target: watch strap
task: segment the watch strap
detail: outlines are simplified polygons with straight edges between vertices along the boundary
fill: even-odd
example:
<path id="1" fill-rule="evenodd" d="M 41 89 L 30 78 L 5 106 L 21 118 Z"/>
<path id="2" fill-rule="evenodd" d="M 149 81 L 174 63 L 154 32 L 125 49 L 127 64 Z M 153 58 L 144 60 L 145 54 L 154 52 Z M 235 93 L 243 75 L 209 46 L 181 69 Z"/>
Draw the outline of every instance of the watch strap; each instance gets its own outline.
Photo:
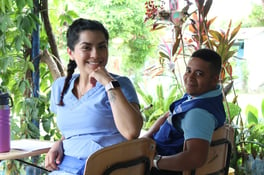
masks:
<path id="1" fill-rule="evenodd" d="M 120 85 L 118 81 L 117 80 L 113 80 L 111 81 L 107 84 L 105 86 L 105 90 L 108 91 L 112 89 L 114 89 L 120 87 Z"/>
<path id="2" fill-rule="evenodd" d="M 154 167 L 158 170 L 160 170 L 158 166 L 158 164 L 159 160 L 163 157 L 160 155 L 155 155 L 153 162 Z"/>

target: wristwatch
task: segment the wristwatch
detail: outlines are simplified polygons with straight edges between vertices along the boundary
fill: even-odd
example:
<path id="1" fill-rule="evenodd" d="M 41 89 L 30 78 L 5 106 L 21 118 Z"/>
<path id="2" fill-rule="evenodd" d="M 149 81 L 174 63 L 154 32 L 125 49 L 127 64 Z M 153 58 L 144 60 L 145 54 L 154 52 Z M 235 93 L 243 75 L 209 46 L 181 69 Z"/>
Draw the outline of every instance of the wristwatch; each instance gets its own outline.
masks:
<path id="1" fill-rule="evenodd" d="M 159 170 L 158 164 L 159 160 L 163 157 L 160 155 L 155 155 L 153 162 L 154 167 Z"/>
<path id="2" fill-rule="evenodd" d="M 108 91 L 112 89 L 120 87 L 120 85 L 118 81 L 116 80 L 112 80 L 114 81 L 111 81 L 107 84 L 105 86 L 105 90 Z"/>

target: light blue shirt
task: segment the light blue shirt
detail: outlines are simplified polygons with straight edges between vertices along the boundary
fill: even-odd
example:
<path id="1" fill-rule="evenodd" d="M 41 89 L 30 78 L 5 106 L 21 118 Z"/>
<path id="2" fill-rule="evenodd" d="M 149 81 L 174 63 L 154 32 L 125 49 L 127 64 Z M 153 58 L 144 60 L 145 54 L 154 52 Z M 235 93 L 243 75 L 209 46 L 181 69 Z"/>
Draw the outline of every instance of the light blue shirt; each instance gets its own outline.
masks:
<path id="1" fill-rule="evenodd" d="M 218 123 L 216 118 L 215 118 L 213 114 L 210 113 L 206 110 L 199 108 L 195 108 L 190 110 L 185 114 L 185 116 L 182 120 L 181 126 L 184 132 L 184 136 L 185 140 L 196 138 L 203 139 L 208 141 L 211 142 L 212 135 Z M 222 87 L 218 86 L 218 89 L 211 91 L 196 97 L 193 99 L 197 98 L 198 99 L 218 96 L 222 93 L 221 88 Z"/>
<path id="2" fill-rule="evenodd" d="M 65 105 L 63 106 L 58 106 L 60 98 L 60 94 L 64 85 L 65 77 L 61 77 L 54 82 L 52 86 L 51 97 L 51 102 L 50 109 L 57 115 L 57 125 L 63 136 L 67 139 L 63 140 L 64 155 L 74 157 L 83 160 L 85 160 L 96 151 L 104 147 L 109 146 L 124 141 L 125 139 L 118 131 L 114 122 L 113 116 L 109 100 L 106 92 L 104 86 L 97 82 L 95 87 L 91 89 L 83 96 L 79 99 L 71 92 L 74 87 L 74 82 L 79 75 L 80 74 L 74 74 L 71 80 L 69 88 L 65 95 L 63 100 Z M 139 101 L 135 90 L 130 80 L 126 77 L 122 77 L 117 75 L 111 74 L 120 84 L 122 92 L 128 101 L 139 104 Z"/>

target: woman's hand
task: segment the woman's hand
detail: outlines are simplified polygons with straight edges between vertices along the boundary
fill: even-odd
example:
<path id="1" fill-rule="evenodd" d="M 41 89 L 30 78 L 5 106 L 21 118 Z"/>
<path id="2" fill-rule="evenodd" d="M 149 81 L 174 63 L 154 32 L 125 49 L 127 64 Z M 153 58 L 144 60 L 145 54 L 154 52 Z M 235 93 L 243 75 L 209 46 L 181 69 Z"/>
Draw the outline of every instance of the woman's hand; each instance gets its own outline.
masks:
<path id="1" fill-rule="evenodd" d="M 45 158 L 45 168 L 50 171 L 57 170 L 58 168 L 58 166 L 56 165 L 60 164 L 63 157 L 63 149 L 62 140 L 55 142 L 51 148 L 50 149 Z"/>
<path id="2" fill-rule="evenodd" d="M 95 69 L 90 75 L 90 82 L 95 85 L 96 81 L 97 81 L 103 85 L 105 86 L 107 84 L 112 80 L 113 80 L 113 79 L 109 73 L 105 68 L 106 67 L 99 67 Z"/>

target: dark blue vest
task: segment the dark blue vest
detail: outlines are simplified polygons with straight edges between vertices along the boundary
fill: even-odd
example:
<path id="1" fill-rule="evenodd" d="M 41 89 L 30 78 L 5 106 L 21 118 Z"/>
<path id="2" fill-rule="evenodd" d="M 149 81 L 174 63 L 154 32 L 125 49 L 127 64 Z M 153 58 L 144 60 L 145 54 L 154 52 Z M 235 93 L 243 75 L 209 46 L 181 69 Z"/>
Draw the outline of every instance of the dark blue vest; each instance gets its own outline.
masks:
<path id="1" fill-rule="evenodd" d="M 218 122 L 217 128 L 223 125 L 225 121 L 226 116 L 223 104 L 223 98 L 221 93 L 219 96 L 199 99 L 194 99 L 187 101 L 189 95 L 185 94 L 181 99 L 174 102 L 170 105 L 170 110 L 172 117 L 172 124 L 167 121 L 160 127 L 160 129 L 153 137 L 156 142 L 158 154 L 163 155 L 172 155 L 181 152 L 183 149 L 184 137 L 184 133 L 181 127 L 181 120 L 185 115 L 185 113 L 191 109 L 196 108 L 201 108 L 206 110 L 215 116 Z"/>

